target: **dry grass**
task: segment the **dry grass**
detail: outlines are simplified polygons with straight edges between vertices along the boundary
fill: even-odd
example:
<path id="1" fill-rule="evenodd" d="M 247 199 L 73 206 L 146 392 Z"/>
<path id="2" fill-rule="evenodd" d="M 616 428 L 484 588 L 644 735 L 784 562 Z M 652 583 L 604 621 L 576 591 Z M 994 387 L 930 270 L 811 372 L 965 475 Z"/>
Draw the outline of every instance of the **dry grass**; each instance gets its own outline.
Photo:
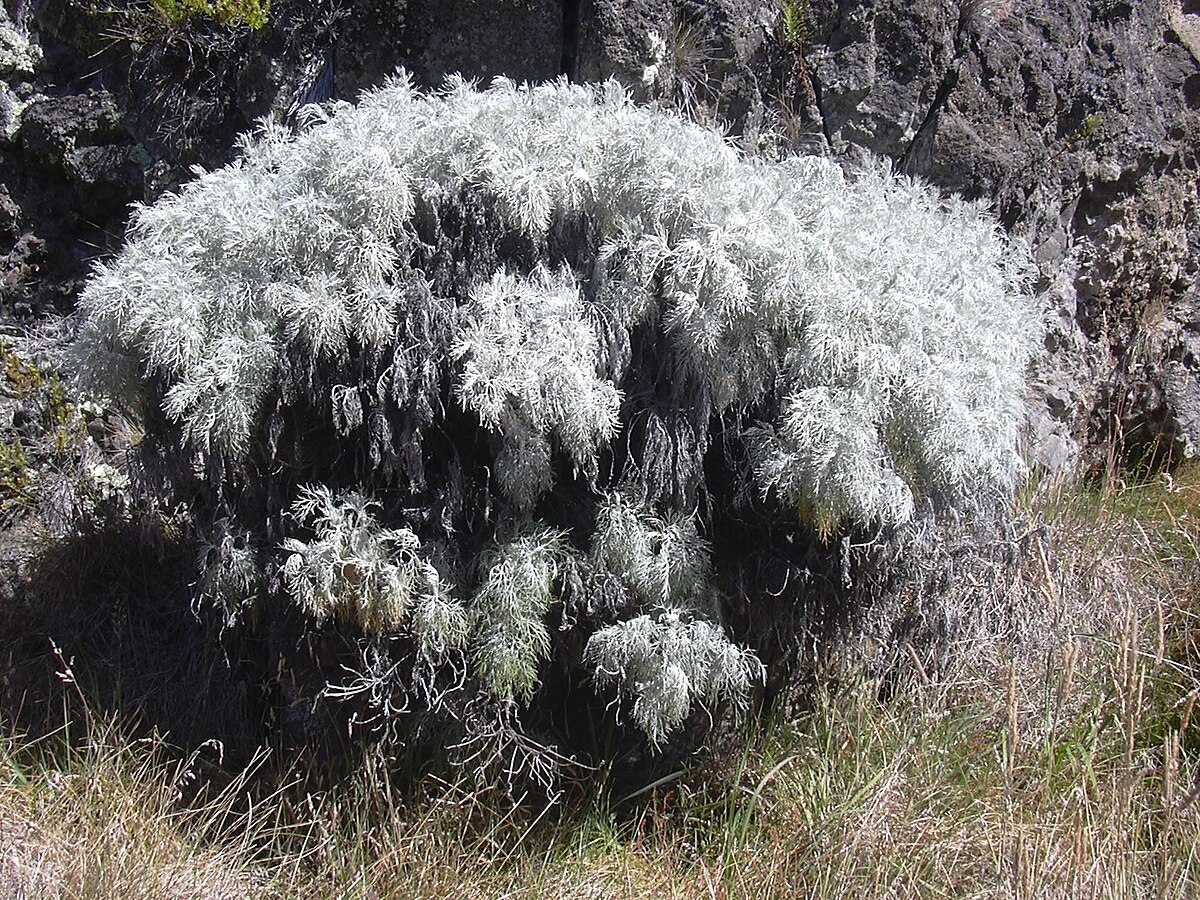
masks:
<path id="1" fill-rule="evenodd" d="M 174 761 L 152 742 L 123 741 L 114 729 L 91 724 L 81 750 L 52 757 L 9 737 L 0 747 L 0 895 L 39 897 L 561 897 L 1182 897 L 1200 894 L 1200 711 L 1196 711 L 1200 631 L 1200 469 L 1147 486 L 1041 487 L 1021 501 L 1030 530 L 1019 577 L 1003 586 L 1002 594 L 959 599 L 1019 610 L 1007 633 L 973 634 L 969 663 L 937 683 L 915 668 L 909 686 L 881 704 L 877 684 L 864 680 L 819 694 L 800 717 L 768 726 L 720 773 L 694 773 L 658 785 L 623 806 L 592 797 L 569 811 L 499 811 L 455 785 L 431 785 L 424 799 L 405 803 L 391 794 L 382 766 L 366 767 L 356 783 L 337 794 L 300 796 L 295 790 L 249 805 L 234 787 L 206 800 L 181 803 L 195 760 Z"/>
<path id="2" fill-rule="evenodd" d="M 153 900 L 215 900 L 262 896 L 266 873 L 254 863 L 247 840 L 255 829 L 242 830 L 242 836 L 224 841 L 208 840 L 232 820 L 233 799 L 229 795 L 192 809 L 179 802 L 194 774 L 189 763 L 167 762 L 155 741 L 130 741 L 111 728 L 95 729 L 80 750 L 55 754 L 56 760 L 39 759 L 43 748 L 8 738 L 0 745 L 0 896 L 19 898 L 121 898 Z"/>

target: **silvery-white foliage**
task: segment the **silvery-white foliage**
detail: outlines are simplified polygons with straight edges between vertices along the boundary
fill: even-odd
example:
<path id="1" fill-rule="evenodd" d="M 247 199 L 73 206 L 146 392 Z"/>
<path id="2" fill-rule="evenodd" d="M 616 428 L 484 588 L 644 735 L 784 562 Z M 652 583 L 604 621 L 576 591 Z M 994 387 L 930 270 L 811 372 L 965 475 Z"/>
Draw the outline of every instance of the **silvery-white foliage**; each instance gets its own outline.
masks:
<path id="1" fill-rule="evenodd" d="M 511 540 L 484 553 L 480 560 L 481 582 L 471 598 L 471 654 L 477 677 L 497 698 L 530 700 L 536 686 L 538 664 L 549 654 L 550 640 L 546 624 L 547 613 L 555 599 L 554 584 L 568 550 L 564 535 L 552 529 L 530 525 Z"/>
<path id="2" fill-rule="evenodd" d="M 379 505 L 356 490 L 339 494 L 322 485 L 303 487 L 290 512 L 295 521 L 313 532 L 312 540 L 286 539 L 282 549 L 289 554 L 282 568 L 283 581 L 291 598 L 318 621 L 336 617 L 358 624 L 366 633 L 376 635 L 410 626 L 423 643 L 434 649 L 460 645 L 466 634 L 466 613 L 436 567 L 423 555 L 419 538 L 408 528 L 391 529 L 382 527 L 374 516 Z"/>
<path id="3" fill-rule="evenodd" d="M 591 556 L 594 565 L 615 575 L 635 590 L 644 602 L 665 606 L 680 605 L 696 606 L 706 600 L 711 588 L 709 581 L 709 547 L 697 531 L 693 517 L 674 516 L 668 520 L 656 515 L 644 504 L 636 502 L 621 492 L 608 494 L 598 508 L 596 526 L 592 539 Z"/>
<path id="4" fill-rule="evenodd" d="M 462 362 L 456 392 L 463 406 L 477 413 L 485 427 L 502 435 L 506 449 L 497 460 L 497 476 L 507 496 L 527 510 L 552 484 L 549 438 L 552 434 L 577 467 L 595 476 L 597 451 L 616 433 L 621 395 L 615 385 L 597 375 L 598 340 L 574 276 L 567 267 L 554 272 L 539 266 L 528 278 L 498 271 L 489 283 L 478 286 L 472 294 L 466 326 L 452 354 Z"/>
<path id="5" fill-rule="evenodd" d="M 183 441 L 221 473 L 227 458 L 259 464 L 312 431 L 327 443 L 270 485 L 273 497 L 291 497 L 297 480 L 323 480 L 322 464 L 388 493 L 389 510 L 414 498 L 403 528 L 390 528 L 365 493 L 305 487 L 292 509 L 292 523 L 309 536 L 285 541 L 282 581 L 290 597 L 317 619 L 342 618 L 373 636 L 411 631 L 432 659 L 451 647 L 465 650 L 481 683 L 502 701 L 529 700 L 551 644 L 545 621 L 571 550 L 563 534 L 534 522 L 475 561 L 477 548 L 545 497 L 564 459 L 586 477 L 556 513 L 597 518 L 586 563 L 648 612 L 594 633 L 584 658 L 601 682 L 617 682 L 633 699 L 633 720 L 659 744 L 697 701 L 744 703 L 761 667 L 719 627 L 708 549 L 691 508 L 705 471 L 712 416 L 720 416 L 727 447 L 748 448 L 750 463 L 730 474 L 827 533 L 842 524 L 895 526 L 934 499 L 956 502 L 1015 481 L 1024 369 L 1039 336 L 1025 250 L 1007 240 L 982 207 L 940 195 L 881 166 L 848 178 L 830 161 L 797 158 L 775 163 L 743 156 L 717 133 L 634 104 L 617 84 L 526 86 L 499 79 L 485 92 L 452 78 L 439 93 L 420 93 L 403 73 L 353 106 L 338 103 L 310 111 L 311 125 L 298 135 L 269 124 L 244 142 L 240 159 L 135 212 L 123 253 L 98 267 L 82 296 L 77 358 L 80 377 L 91 390 L 132 406 L 157 401 Z M 256 552 L 245 542 L 212 556 L 211 589 L 241 596 Z M 439 259 L 475 243 L 446 237 L 445 209 L 463 217 L 460 237 L 488 245 L 479 260 Z M 333 422 L 295 422 L 293 409 L 328 412 Z M 592 495 L 613 485 L 641 477 L 640 490 Z M 561 248 L 574 227 L 596 244 Z M 450 583 L 478 585 L 464 605 Z M 329 449 L 335 434 L 366 444 Z M 492 477 L 509 504 L 491 504 Z M 475 419 L 495 438 L 475 442 Z"/>
<path id="6" fill-rule="evenodd" d="M 262 591 L 263 574 L 262 563 L 252 535 L 240 529 L 231 527 L 227 520 L 219 522 L 215 534 L 208 540 L 201 543 L 199 569 L 201 574 L 198 598 L 211 603 L 223 612 L 226 626 L 233 626 L 245 609 L 253 604 Z"/>
<path id="7" fill-rule="evenodd" d="M 907 520 L 918 493 L 969 495 L 984 485 L 1011 483 L 1020 465 L 1015 449 L 1024 369 L 1038 335 L 1038 319 L 1027 293 L 1028 262 L 979 205 L 951 199 L 880 167 L 849 180 L 829 161 L 796 158 L 777 163 L 743 157 L 715 132 L 634 105 L 617 84 L 520 86 L 500 78 L 485 92 L 453 78 L 439 94 L 421 94 L 403 73 L 353 106 L 339 103 L 313 113 L 317 124 L 295 138 L 270 125 L 246 143 L 241 160 L 136 213 L 123 255 L 100 268 L 83 295 L 82 355 L 99 388 L 118 390 L 132 369 L 167 383 L 165 410 L 199 449 L 244 451 L 251 439 L 283 345 L 300 342 L 318 357 L 343 353 L 351 341 L 370 348 L 389 344 L 404 297 L 393 276 L 407 266 L 414 239 L 410 219 L 422 193 L 464 186 L 495 199 L 508 226 L 540 240 L 554 218 L 587 215 L 604 235 L 605 280 L 595 294 L 615 322 L 640 322 L 653 305 L 686 373 L 703 385 L 716 411 L 751 408 L 770 391 L 783 399 L 780 417 L 752 433 L 758 483 L 829 528 L 842 520 L 886 524 Z M 501 484 L 526 507 L 547 489 L 551 434 L 583 470 L 615 429 L 616 389 L 593 373 L 594 333 L 569 272 L 538 269 L 529 277 L 501 271 L 474 289 L 470 322 L 459 337 L 460 399 L 513 444 L 498 465 Z M 555 363 L 521 369 L 509 352 L 524 360 L 544 350 Z"/>
<path id="8" fill-rule="evenodd" d="M 597 685 L 615 684 L 633 698 L 632 718 L 654 746 L 660 745 L 684 720 L 695 701 L 713 704 L 728 700 L 737 712 L 743 712 L 753 684 L 762 682 L 764 669 L 753 653 L 732 643 L 720 627 L 673 607 L 654 615 L 644 615 L 600 629 L 589 640 L 585 650 L 585 663 L 593 668 Z"/>
<path id="9" fill-rule="evenodd" d="M 676 515 L 666 519 L 623 492 L 613 492 L 599 505 L 591 550 L 592 565 L 612 573 L 631 587 L 643 602 L 659 611 L 600 629 L 589 639 L 583 661 L 592 668 L 598 688 L 613 682 L 634 698 L 632 718 L 654 745 L 660 744 L 684 719 L 695 701 L 715 703 L 728 699 L 741 712 L 755 680 L 761 677 L 762 667 L 754 653 L 731 642 L 720 626 L 705 618 L 719 615 L 710 580 L 709 547 L 696 530 L 694 518 Z"/>

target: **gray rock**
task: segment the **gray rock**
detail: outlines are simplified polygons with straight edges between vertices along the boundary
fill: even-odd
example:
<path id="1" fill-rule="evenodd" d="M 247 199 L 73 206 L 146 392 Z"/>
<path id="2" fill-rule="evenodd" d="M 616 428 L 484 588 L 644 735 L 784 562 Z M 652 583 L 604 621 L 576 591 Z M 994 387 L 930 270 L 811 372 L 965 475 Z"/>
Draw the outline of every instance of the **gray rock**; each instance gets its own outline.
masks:
<path id="1" fill-rule="evenodd" d="M 24 27 L 12 21 L 5 6 L 0 5 L 0 76 L 8 77 L 32 75 L 42 60 L 42 52 L 37 43 L 30 40 L 30 35 Z"/>
<path id="2" fill-rule="evenodd" d="M 580 7 L 577 47 L 573 76 L 577 81 L 591 82 L 614 78 L 628 86 L 639 101 L 648 101 L 660 86 L 672 85 L 676 76 L 677 51 L 676 14 L 673 3 L 668 0 L 584 0 Z M 694 49 L 701 53 L 713 52 L 699 42 Z M 677 28 L 686 27 L 681 20 Z"/>
<path id="3" fill-rule="evenodd" d="M 1200 331 L 1190 326 L 1183 333 L 1165 363 L 1163 376 L 1164 392 L 1172 417 L 1172 428 L 1174 440 L 1178 443 L 1178 454 L 1187 458 L 1194 458 L 1200 455 L 1200 378 L 1196 377 L 1200 369 Z"/>
<path id="4" fill-rule="evenodd" d="M 6 186 L 0 184 L 0 235 L 9 236 L 14 236 L 19 232 L 21 216 L 20 208 L 11 197 Z"/>
<path id="5" fill-rule="evenodd" d="M 581 82 L 614 78 L 626 85 L 638 102 L 652 102 L 678 110 L 697 121 L 725 126 L 746 147 L 755 150 L 776 114 L 785 55 L 775 36 L 779 5 L 758 0 L 724 0 L 712 3 L 695 0 L 584 0 L 580 7 L 578 48 L 572 75 Z"/>
<path id="6" fill-rule="evenodd" d="M 37 100 L 25 108 L 22 118 L 20 134 L 22 145 L 26 151 L 47 161 L 60 162 L 70 150 L 78 146 L 94 146 L 120 140 L 125 135 L 121 127 L 121 116 L 111 95 L 101 90 L 87 93 Z"/>
<path id="7" fill-rule="evenodd" d="M 9 145 L 15 140 L 20 124 L 20 117 L 26 105 L 13 91 L 7 83 L 0 81 L 0 145 Z"/>
<path id="8" fill-rule="evenodd" d="M 519 81 L 539 82 L 553 79 L 561 73 L 563 57 L 563 3 L 549 0 L 410 0 L 407 4 L 407 50 L 404 61 L 421 83 L 439 85 L 447 74 L 459 73 L 468 78 L 486 82 L 496 75 L 505 75 Z"/>

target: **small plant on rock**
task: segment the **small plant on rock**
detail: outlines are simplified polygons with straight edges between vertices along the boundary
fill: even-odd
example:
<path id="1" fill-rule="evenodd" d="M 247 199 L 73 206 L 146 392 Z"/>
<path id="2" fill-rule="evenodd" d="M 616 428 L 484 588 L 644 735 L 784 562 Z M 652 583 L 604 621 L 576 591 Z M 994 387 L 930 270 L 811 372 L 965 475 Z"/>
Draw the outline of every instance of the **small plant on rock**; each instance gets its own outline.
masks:
<path id="1" fill-rule="evenodd" d="M 205 16 L 226 27 L 245 26 L 252 30 L 260 29 L 267 23 L 270 4 L 268 0 L 207 0 L 152 0 L 154 6 L 167 21 L 173 24 L 177 24 L 195 16 Z"/>

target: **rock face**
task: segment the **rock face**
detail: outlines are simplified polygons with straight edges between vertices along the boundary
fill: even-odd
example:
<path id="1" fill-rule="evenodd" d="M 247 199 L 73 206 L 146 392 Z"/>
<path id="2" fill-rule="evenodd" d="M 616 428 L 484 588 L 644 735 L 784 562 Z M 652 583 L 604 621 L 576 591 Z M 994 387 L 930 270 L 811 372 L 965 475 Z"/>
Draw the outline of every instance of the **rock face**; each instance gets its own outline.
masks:
<path id="1" fill-rule="evenodd" d="M 823 153 L 854 167 L 875 156 L 947 190 L 992 203 L 1007 228 L 1028 240 L 1038 263 L 1048 328 L 1030 404 L 1030 456 L 1052 470 L 1093 462 L 1093 449 L 1118 436 L 1130 461 L 1175 459 L 1200 452 L 1200 196 L 1200 5 L 1194 0 L 666 0 L 427 0 L 321 3 L 275 0 L 269 25 L 259 32 L 233 31 L 195 20 L 170 27 L 140 6 L 118 3 L 108 20 L 74 0 L 42 0 L 24 20 L 0 22 L 0 244 L 6 312 L 26 315 L 69 306 L 90 258 L 115 246 L 129 201 L 147 200 L 184 178 L 191 163 L 218 164 L 230 156 L 234 136 L 264 114 L 287 116 L 308 100 L 348 99 L 403 65 L 431 87 L 452 71 L 483 80 L 500 73 L 519 80 L 619 78 L 643 101 L 674 107 L 699 120 L 725 124 L 739 144 L 756 151 Z"/>
<path id="2" fill-rule="evenodd" d="M 121 233 L 128 203 L 142 196 L 145 174 L 112 96 L 107 91 L 94 90 L 57 97 L 35 95 L 21 104 L 20 127 L 11 140 L 0 144 L 4 194 L 0 198 L 0 229 L 4 276 L 0 294 L 9 310 L 21 316 L 52 309 L 69 310 L 84 275 L 86 261 L 95 248 L 114 247 L 115 237 Z"/>
<path id="3" fill-rule="evenodd" d="M 893 158 L 906 170 L 957 193 L 991 200 L 1007 225 L 1030 239 L 1047 291 L 1050 331 L 1037 382 L 1044 399 L 1033 411 L 1035 459 L 1053 467 L 1071 458 L 1075 442 L 1093 445 L 1107 437 L 1122 436 L 1129 457 L 1192 455 L 1196 446 L 1195 409 L 1188 400 L 1186 351 L 1196 306 L 1195 284 L 1200 247 L 1197 214 L 1197 151 L 1200 128 L 1195 92 L 1200 62 L 1189 36 L 1198 16 L 1166 3 L 962 3 L 955 9 L 933 7 L 920 27 L 924 34 L 941 35 L 936 51 L 875 18 L 874 34 L 887 37 L 863 40 L 875 82 L 862 84 L 859 55 L 833 41 L 813 50 L 813 78 L 819 85 L 824 125 L 835 153 L 853 155 L 862 145 Z M 845 27 L 834 19 L 831 34 Z"/>

